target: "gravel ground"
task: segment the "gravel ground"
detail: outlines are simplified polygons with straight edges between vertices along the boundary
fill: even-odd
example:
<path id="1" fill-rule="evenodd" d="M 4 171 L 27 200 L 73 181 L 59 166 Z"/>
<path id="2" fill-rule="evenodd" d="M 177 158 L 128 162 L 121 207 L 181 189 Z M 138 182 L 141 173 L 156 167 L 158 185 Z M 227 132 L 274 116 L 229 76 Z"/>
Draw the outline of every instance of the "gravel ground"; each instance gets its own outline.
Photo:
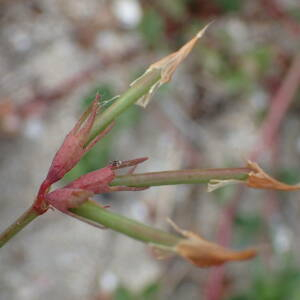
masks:
<path id="1" fill-rule="evenodd" d="M 54 153 L 80 113 L 80 101 L 98 82 L 111 82 L 117 91 L 124 91 L 130 82 L 133 70 L 138 71 L 163 55 L 146 50 L 136 26 L 142 16 L 142 8 L 138 1 L 97 1 L 44 0 L 40 1 L 3 1 L 0 6 L 0 102 L 9 101 L 15 105 L 21 105 L 42 91 L 53 89 L 82 70 L 99 63 L 99 58 L 108 57 L 112 62 L 109 67 L 102 61 L 92 78 L 46 108 L 42 115 L 38 109 L 29 119 L 6 119 L 6 126 L 0 142 L 0 187 L 1 193 L 0 230 L 4 229 L 32 203 L 39 185 L 44 178 Z M 158 280 L 164 284 L 162 300 L 172 295 L 172 299 L 199 299 L 199 292 L 208 272 L 196 269 L 179 260 L 156 261 L 149 249 L 142 244 L 108 230 L 102 231 L 54 211 L 50 211 L 31 224 L 1 250 L 0 298 L 13 300 L 58 299 L 107 299 L 100 295 L 113 291 L 120 283 L 134 290 L 139 290 L 148 283 Z M 259 130 L 256 120 L 259 112 L 268 107 L 269 95 L 259 86 L 249 93 L 237 95 L 235 99 L 225 93 L 226 88 L 216 82 L 205 68 L 209 63 L 208 57 L 200 74 L 193 74 L 194 62 L 201 60 L 199 46 L 183 67 L 179 69 L 173 81 L 166 90 L 155 95 L 155 99 L 145 111 L 141 109 L 139 123 L 125 132 L 115 134 L 111 159 L 128 159 L 148 155 L 150 160 L 138 168 L 140 172 L 196 167 L 242 166 L 249 150 L 255 147 Z M 138 193 L 124 192 L 112 195 L 109 199 L 113 210 L 130 217 L 168 229 L 165 220 L 167 216 L 176 216 L 177 223 L 213 239 L 222 207 L 213 194 L 206 194 L 206 187 L 193 187 L 180 186 L 155 188 Z M 252 41 L 258 44 L 265 39 L 275 44 L 289 54 L 294 54 L 298 41 L 285 40 L 276 35 L 276 29 L 270 30 L 264 23 L 252 24 L 250 29 L 239 17 L 226 16 L 217 22 L 211 34 L 215 36 L 222 27 L 233 38 L 232 55 L 238 55 L 252 48 Z M 287 204 L 282 205 L 282 215 L 276 233 L 279 250 L 299 249 L 299 226 L 297 221 L 299 209 L 296 194 L 287 196 Z M 297 112 L 289 115 L 282 129 L 280 147 L 282 158 L 278 164 L 287 168 L 294 167 L 300 156 L 300 124 Z M 263 192 L 249 191 L 243 200 L 241 210 L 248 213 L 262 207 Z M 201 104 L 205 112 L 194 120 L 182 107 L 193 107 L 189 104 L 199 97 L 199 89 L 205 85 Z M 232 273 L 248 274 L 246 264 L 234 265 L 229 268 Z M 123 54 L 132 51 L 138 54 L 119 62 L 114 62 Z M 244 286 L 244 278 L 236 278 L 236 290 Z M 265 155 L 263 162 L 267 167 L 270 162 L 270 155 Z M 277 64 L 271 72 L 276 73 Z M 283 36 L 281 28 L 277 30 Z M 185 281 L 187 273 L 189 280 Z"/>

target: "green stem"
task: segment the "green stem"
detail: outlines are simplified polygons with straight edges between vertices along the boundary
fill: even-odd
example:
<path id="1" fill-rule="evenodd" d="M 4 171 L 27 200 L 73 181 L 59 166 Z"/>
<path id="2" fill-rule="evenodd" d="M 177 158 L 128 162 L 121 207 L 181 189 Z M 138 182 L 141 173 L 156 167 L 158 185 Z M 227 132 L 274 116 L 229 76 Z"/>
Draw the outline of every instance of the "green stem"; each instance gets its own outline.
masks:
<path id="1" fill-rule="evenodd" d="M 208 183 L 211 179 L 229 180 L 227 179 L 243 180 L 247 179 L 251 170 L 247 168 L 229 168 L 225 169 L 201 169 L 172 171 L 156 172 L 140 174 L 136 174 L 117 176 L 111 183 L 112 186 L 116 186 L 120 185 L 125 186 L 132 186 L 139 187 L 165 185 L 176 184 Z M 138 240 L 148 243 L 151 243 L 167 247 L 171 247 L 177 244 L 180 239 L 181 238 L 153 228 L 109 211 L 103 208 L 91 201 L 88 201 L 77 208 L 70 209 L 72 212 L 84 218 L 100 224 L 119 232 Z"/>
<path id="2" fill-rule="evenodd" d="M 150 243 L 166 247 L 172 247 L 176 245 L 182 238 L 151 227 L 125 217 L 115 213 L 110 212 L 109 210 L 105 209 L 92 201 L 88 200 L 79 207 L 70 209 L 70 211 L 79 216 L 114 230 L 135 239 L 146 243 Z"/>
<path id="3" fill-rule="evenodd" d="M 156 172 L 118 176 L 111 182 L 110 186 L 128 186 L 141 187 L 165 185 L 186 184 L 207 183 L 213 179 L 226 180 L 230 179 L 239 180 L 246 180 L 251 169 L 245 168 L 231 168 L 223 169 L 198 169 Z M 79 215 L 86 214 L 82 216 L 91 219 L 95 218 L 94 221 L 108 227 L 137 239 L 147 242 L 158 243 L 161 238 L 165 241 L 170 238 L 172 241 L 171 235 L 123 217 L 112 213 L 102 208 L 98 208 L 93 211 L 91 208 L 92 204 L 86 203 L 85 205 L 81 206 L 79 211 L 75 212 Z M 32 207 L 17 220 L 0 235 L 0 247 L 1 247 L 39 215 Z"/>
<path id="4" fill-rule="evenodd" d="M 168 171 L 134 174 L 118 176 L 109 184 L 112 186 L 125 186 L 144 187 L 148 186 L 171 185 L 184 184 L 207 183 L 212 179 L 225 180 L 240 180 L 245 181 L 248 177 L 251 170 L 247 168 L 227 168 L 221 169 L 196 169 L 186 170 Z"/>
<path id="5" fill-rule="evenodd" d="M 0 248 L 3 246 L 13 237 L 26 226 L 37 217 L 40 215 L 35 211 L 33 207 L 32 207 L 28 210 L 22 215 L 12 224 L 0 235 Z"/>
<path id="6" fill-rule="evenodd" d="M 149 72 L 142 77 L 134 84 L 123 94 L 119 97 L 117 101 L 115 102 L 102 113 L 98 117 L 94 124 L 93 129 L 86 144 L 88 144 L 101 132 L 124 111 L 130 106 L 136 102 L 149 91 L 154 84 L 158 82 L 161 77 L 161 71 L 156 69 Z"/>

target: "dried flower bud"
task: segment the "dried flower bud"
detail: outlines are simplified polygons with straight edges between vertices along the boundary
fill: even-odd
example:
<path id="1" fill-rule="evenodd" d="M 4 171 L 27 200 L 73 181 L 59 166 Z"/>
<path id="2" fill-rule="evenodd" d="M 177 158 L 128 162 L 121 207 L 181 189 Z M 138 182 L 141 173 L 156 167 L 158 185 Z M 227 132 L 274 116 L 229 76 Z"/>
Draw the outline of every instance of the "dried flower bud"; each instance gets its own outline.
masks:
<path id="1" fill-rule="evenodd" d="M 211 242 L 207 241 L 201 237 L 191 232 L 189 233 L 194 235 L 183 240 L 177 244 L 176 249 L 177 253 L 194 264 L 200 267 L 207 267 L 220 265 L 226 262 L 232 261 L 236 261 L 245 260 L 253 258 L 257 254 L 255 249 L 250 249 L 242 251 L 234 251 L 223 247 Z"/>
<path id="2" fill-rule="evenodd" d="M 237 261 L 250 259 L 257 255 L 257 251 L 254 249 L 250 249 L 242 251 L 234 251 L 223 247 L 214 243 L 210 242 L 206 240 L 200 236 L 192 232 L 180 229 L 175 223 L 170 220 L 169 221 L 175 230 L 185 237 L 185 238 L 179 241 L 174 250 L 181 256 L 199 267 L 207 267 L 220 265 L 226 262 L 233 261 Z"/>
<path id="3" fill-rule="evenodd" d="M 248 163 L 247 167 L 251 169 L 252 170 L 249 174 L 249 176 L 246 183 L 247 183 L 248 187 L 250 187 L 260 189 L 266 189 L 283 190 L 287 191 L 298 190 L 300 189 L 300 184 L 294 185 L 289 185 L 281 182 L 273 178 L 262 170 L 257 163 L 251 162 L 253 161 L 248 161 Z"/>

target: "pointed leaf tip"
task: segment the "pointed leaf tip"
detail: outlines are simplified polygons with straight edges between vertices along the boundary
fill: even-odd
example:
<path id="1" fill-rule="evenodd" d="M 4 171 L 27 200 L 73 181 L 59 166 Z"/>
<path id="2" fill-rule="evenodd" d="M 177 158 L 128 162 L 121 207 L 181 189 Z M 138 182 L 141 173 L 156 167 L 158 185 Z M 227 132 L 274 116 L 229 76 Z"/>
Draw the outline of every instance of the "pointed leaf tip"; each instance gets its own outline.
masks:
<path id="1" fill-rule="evenodd" d="M 132 81 L 131 86 L 136 84 L 150 72 L 154 70 L 160 70 L 161 74 L 161 78 L 151 87 L 148 93 L 138 100 L 136 104 L 141 106 L 145 108 L 149 102 L 152 95 L 161 85 L 170 81 L 175 71 L 180 63 L 186 58 L 193 48 L 198 40 L 202 37 L 209 26 L 213 22 L 211 22 L 203 28 L 188 42 L 184 45 L 178 50 L 167 56 L 158 61 L 150 66 L 143 75 L 133 82 Z"/>

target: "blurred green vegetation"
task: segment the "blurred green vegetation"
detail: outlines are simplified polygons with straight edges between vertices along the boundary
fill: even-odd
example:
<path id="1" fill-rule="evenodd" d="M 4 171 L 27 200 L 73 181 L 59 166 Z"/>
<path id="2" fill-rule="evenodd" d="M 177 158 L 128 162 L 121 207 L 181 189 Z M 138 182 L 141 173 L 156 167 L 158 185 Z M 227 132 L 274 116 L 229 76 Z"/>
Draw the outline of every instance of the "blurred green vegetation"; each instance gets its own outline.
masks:
<path id="1" fill-rule="evenodd" d="M 293 260 L 289 256 L 286 262 L 280 267 L 276 270 L 268 270 L 262 265 L 256 267 L 254 271 L 249 273 L 251 285 L 248 289 L 241 292 L 234 296 L 226 299 L 229 300 L 287 300 L 296 300 L 300 299 L 300 270 L 294 266 Z"/>
<path id="2" fill-rule="evenodd" d="M 234 12 L 241 10 L 242 6 L 244 1 L 242 0 L 214 0 L 214 1 L 225 13 Z"/>
<path id="3" fill-rule="evenodd" d="M 234 195 L 236 191 L 236 186 L 232 185 L 229 185 L 222 188 L 217 189 L 213 192 L 216 200 L 219 205 L 220 203 L 220 206 L 228 205 L 231 202 Z"/>
<path id="4" fill-rule="evenodd" d="M 158 300 L 159 298 L 160 285 L 156 282 L 154 282 L 147 285 L 140 291 L 138 292 L 133 292 L 124 286 L 119 286 L 116 290 L 113 297 L 113 300 Z"/>
<path id="5" fill-rule="evenodd" d="M 259 215 L 246 213 L 238 213 L 235 217 L 234 221 L 235 239 L 234 243 L 238 246 L 250 245 L 257 244 L 258 242 L 259 235 L 263 232 L 263 227 L 264 223 L 262 218 Z"/>
<path id="6" fill-rule="evenodd" d="M 300 169 L 291 167 L 289 168 L 282 168 L 277 172 L 276 177 L 279 180 L 285 183 L 290 184 L 298 184 L 300 181 L 300 175 L 299 170 Z"/>
<path id="7" fill-rule="evenodd" d="M 164 31 L 165 31 L 163 18 L 162 18 L 158 12 L 153 9 L 148 9 L 150 10 L 145 11 L 142 20 L 140 24 L 139 29 L 147 45 L 151 47 L 156 48 L 160 47 L 160 45 L 164 45 L 165 44 L 160 42 L 164 39 Z"/>
<path id="8" fill-rule="evenodd" d="M 289 13 L 295 20 L 296 21 L 300 23 L 300 8 L 296 6 L 294 8 L 289 10 Z"/>

